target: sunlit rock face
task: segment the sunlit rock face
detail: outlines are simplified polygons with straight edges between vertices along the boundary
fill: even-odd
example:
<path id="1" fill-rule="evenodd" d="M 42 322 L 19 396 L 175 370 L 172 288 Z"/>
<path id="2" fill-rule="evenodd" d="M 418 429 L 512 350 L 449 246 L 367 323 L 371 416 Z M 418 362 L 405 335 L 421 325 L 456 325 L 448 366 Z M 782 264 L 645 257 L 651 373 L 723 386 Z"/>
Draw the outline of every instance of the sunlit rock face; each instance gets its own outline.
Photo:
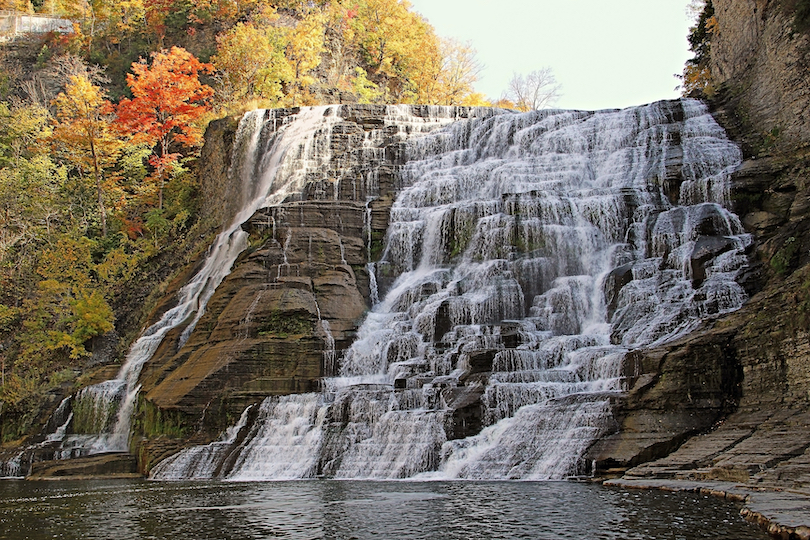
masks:
<path id="1" fill-rule="evenodd" d="M 277 164 L 279 186 L 243 227 L 250 232 L 250 245 L 214 294 L 179 353 L 168 339 L 142 376 L 147 400 L 162 408 L 197 412 L 212 395 L 228 396 L 232 408 L 271 394 L 217 442 L 188 449 L 159 464 L 155 478 L 219 477 L 233 479 L 301 478 L 322 475 L 343 478 L 560 478 L 585 471 L 588 448 L 618 430 L 615 404 L 648 368 L 637 352 L 681 339 L 706 319 L 741 307 L 747 296 L 734 279 L 747 262 L 744 251 L 751 241 L 728 209 L 728 176 L 740 163 L 740 153 L 699 102 L 684 99 L 613 112 L 544 111 L 522 114 L 487 109 L 350 107 L 321 110 L 312 140 Z M 272 153 L 273 114 L 254 113 L 256 145 L 231 165 L 256 172 Z"/>

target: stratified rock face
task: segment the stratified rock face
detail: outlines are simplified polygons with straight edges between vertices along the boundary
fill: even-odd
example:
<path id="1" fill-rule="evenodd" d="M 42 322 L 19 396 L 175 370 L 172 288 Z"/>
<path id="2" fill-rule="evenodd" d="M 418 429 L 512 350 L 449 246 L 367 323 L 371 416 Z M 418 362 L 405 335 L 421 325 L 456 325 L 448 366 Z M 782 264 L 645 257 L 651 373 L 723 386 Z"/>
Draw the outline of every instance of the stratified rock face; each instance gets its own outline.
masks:
<path id="1" fill-rule="evenodd" d="M 227 224 L 253 195 L 234 176 L 257 176 L 262 167 L 281 167 L 266 203 L 241 226 L 249 233 L 249 246 L 207 304 L 204 315 L 192 327 L 181 325 L 171 331 L 141 375 L 145 400 L 162 411 L 178 411 L 189 419 L 203 418 L 213 433 L 248 404 L 270 395 L 318 391 L 320 379 L 335 369 L 334 361 L 353 339 L 356 328 L 371 305 L 372 290 L 366 265 L 379 252 L 388 222 L 388 211 L 398 188 L 397 173 L 404 161 L 404 142 L 410 135 L 434 128 L 471 113 L 465 108 L 398 107 L 352 105 L 319 109 L 323 117 L 311 140 L 305 138 L 278 164 L 263 164 L 267 157 L 261 149 L 273 144 L 275 134 L 297 113 L 296 109 L 253 113 L 254 133 L 238 133 L 234 119 L 219 120 L 209 129 L 203 154 L 204 217 Z"/>
<path id="2" fill-rule="evenodd" d="M 795 29 L 792 15 L 784 6 L 791 3 L 774 0 L 713 0 L 717 24 L 711 40 L 712 76 L 720 83 L 727 85 L 731 93 L 742 98 L 739 111 L 748 127 L 760 132 L 746 135 L 768 136 L 768 143 L 790 148 L 810 143 L 810 69 L 810 39 L 806 33 Z"/>
<path id="3" fill-rule="evenodd" d="M 723 345 L 700 344 L 672 353 L 665 344 L 688 335 L 702 319 L 738 309 L 747 296 L 734 278 L 747 261 L 743 251 L 750 241 L 737 218 L 725 208 L 729 174 L 739 163 L 740 153 L 698 101 L 684 99 L 614 112 L 548 111 L 520 114 L 492 111 L 400 145 L 399 131 L 383 126 L 380 139 L 363 135 L 369 127 L 390 124 L 393 109 L 360 109 L 333 119 L 328 140 L 314 139 L 311 146 L 328 148 L 328 159 L 298 175 L 297 187 L 274 199 L 246 222 L 251 244 L 209 302 L 205 315 L 197 321 L 176 353 L 171 340 L 143 372 L 147 401 L 161 409 L 209 416 L 221 408 L 210 400 L 226 398 L 234 421 L 234 406 L 268 395 L 217 442 L 189 448 L 156 466 L 156 478 L 279 479 L 322 475 L 341 478 L 437 477 L 442 478 L 560 478 L 585 471 L 588 447 L 620 428 L 655 434 L 644 441 L 637 437 L 619 460 L 644 459 L 716 421 L 737 395 L 736 364 L 718 352 Z M 290 381 L 315 383 L 324 375 L 321 393 L 283 384 Z M 262 354 L 252 354 L 258 344 L 268 347 Z M 357 327 L 366 308 L 374 308 Z"/>
<path id="4" fill-rule="evenodd" d="M 605 465 L 635 465 L 673 450 L 684 440 L 666 436 L 663 430 L 637 428 L 637 420 L 656 408 L 656 397 L 679 381 L 693 398 L 695 386 L 687 384 L 686 366 L 680 363 L 694 351 L 703 351 L 691 366 L 700 379 L 717 373 L 716 366 L 725 366 L 723 381 L 731 390 L 732 402 L 721 422 L 665 457 L 629 470 L 628 476 L 731 481 L 783 487 L 804 487 L 810 484 L 810 290 L 810 179 L 807 149 L 810 139 L 810 38 L 807 31 L 795 28 L 791 9 L 796 3 L 767 0 L 713 0 L 717 25 L 711 41 L 712 75 L 721 85 L 718 99 L 712 104 L 716 118 L 741 145 L 746 159 L 732 177 L 731 192 L 735 210 L 756 240 L 751 250 L 752 265 L 743 281 L 752 298 L 741 309 L 660 352 L 661 378 L 650 378 L 646 387 L 635 388 L 628 398 L 623 432 L 593 450 Z M 644 456 L 637 453 L 637 441 L 657 439 L 660 452 Z"/>

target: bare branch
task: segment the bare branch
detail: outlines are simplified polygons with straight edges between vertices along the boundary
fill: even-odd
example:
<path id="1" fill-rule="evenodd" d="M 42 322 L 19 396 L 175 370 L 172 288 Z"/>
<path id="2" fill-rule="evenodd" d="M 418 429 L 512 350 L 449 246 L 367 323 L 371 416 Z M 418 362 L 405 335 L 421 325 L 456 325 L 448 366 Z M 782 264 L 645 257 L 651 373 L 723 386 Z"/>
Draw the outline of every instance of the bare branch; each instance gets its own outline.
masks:
<path id="1" fill-rule="evenodd" d="M 515 72 L 509 83 L 504 98 L 514 103 L 519 110 L 537 110 L 553 106 L 559 98 L 561 87 L 557 82 L 551 68 L 546 67 L 533 71 L 524 76 Z"/>

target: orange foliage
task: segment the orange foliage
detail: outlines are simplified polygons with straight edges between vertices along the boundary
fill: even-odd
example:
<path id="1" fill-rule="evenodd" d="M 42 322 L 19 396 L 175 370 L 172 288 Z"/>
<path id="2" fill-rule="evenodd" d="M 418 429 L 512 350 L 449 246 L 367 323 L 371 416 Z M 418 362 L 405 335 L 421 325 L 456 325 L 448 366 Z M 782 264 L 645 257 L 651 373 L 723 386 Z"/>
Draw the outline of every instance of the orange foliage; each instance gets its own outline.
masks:
<path id="1" fill-rule="evenodd" d="M 132 64 L 132 73 L 127 76 L 127 83 L 133 94 L 133 99 L 122 99 L 117 108 L 119 129 L 133 136 L 133 142 L 157 145 L 157 153 L 149 161 L 156 169 L 156 178 L 160 183 L 160 206 L 162 209 L 162 188 L 165 172 L 178 155 L 170 153 L 169 148 L 177 143 L 190 147 L 200 145 L 204 129 L 196 122 L 211 109 L 209 102 L 214 90 L 199 81 L 199 73 L 212 73 L 213 65 L 203 63 L 183 48 L 173 47 L 168 51 L 153 53 L 151 66 L 143 60 Z"/>

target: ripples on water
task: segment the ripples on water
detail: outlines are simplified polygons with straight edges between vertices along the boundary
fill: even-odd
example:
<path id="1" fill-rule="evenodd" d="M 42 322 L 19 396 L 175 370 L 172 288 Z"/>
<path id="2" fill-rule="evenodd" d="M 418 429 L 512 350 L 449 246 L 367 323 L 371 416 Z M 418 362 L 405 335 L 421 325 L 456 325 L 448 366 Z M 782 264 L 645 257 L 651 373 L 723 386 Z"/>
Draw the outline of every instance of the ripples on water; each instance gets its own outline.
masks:
<path id="1" fill-rule="evenodd" d="M 102 481 L 45 483 L 0 481 L 0 538 L 41 540 L 46 538 L 79 539 L 249 539 L 272 538 L 299 539 L 459 539 L 484 538 L 587 539 L 767 539 L 767 535 L 741 519 L 738 505 L 704 495 L 610 489 L 595 485 L 559 482 L 383 482 L 313 481 L 258 483 L 152 483 L 141 481 Z"/>

